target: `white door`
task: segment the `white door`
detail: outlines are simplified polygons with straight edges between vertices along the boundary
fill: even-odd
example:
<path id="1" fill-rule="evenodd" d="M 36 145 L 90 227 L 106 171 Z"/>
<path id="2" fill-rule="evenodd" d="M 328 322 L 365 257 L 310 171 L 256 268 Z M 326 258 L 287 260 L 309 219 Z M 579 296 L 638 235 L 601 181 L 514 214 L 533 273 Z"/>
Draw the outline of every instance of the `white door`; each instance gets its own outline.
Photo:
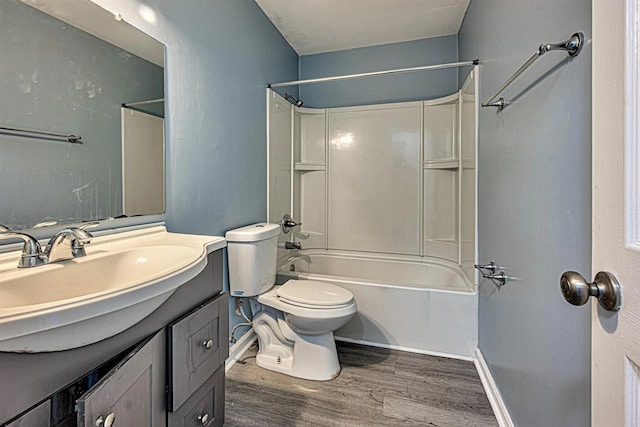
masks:
<path id="1" fill-rule="evenodd" d="M 593 174 L 592 272 L 609 271 L 615 275 L 622 287 L 622 309 L 617 312 L 605 311 L 596 301 L 592 301 L 592 427 L 640 426 L 640 185 L 640 139 L 638 134 L 640 95 L 638 66 L 640 62 L 638 52 L 638 0 L 593 0 Z"/>

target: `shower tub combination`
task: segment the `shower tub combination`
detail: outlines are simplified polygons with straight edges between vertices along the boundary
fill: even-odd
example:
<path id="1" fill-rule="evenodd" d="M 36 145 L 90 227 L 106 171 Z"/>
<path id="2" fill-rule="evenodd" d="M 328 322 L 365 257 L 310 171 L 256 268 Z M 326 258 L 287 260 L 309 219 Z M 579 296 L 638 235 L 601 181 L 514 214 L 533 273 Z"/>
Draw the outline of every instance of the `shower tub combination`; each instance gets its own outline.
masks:
<path id="1" fill-rule="evenodd" d="M 478 83 L 476 66 L 471 72 L 460 90 L 448 96 L 428 100 L 329 108 L 302 108 L 298 98 L 285 99 L 271 89 L 267 90 L 268 195 L 268 222 L 280 222 L 287 213 L 302 223 L 290 233 L 280 235 L 278 283 L 294 278 L 328 282 L 350 290 L 354 295 L 359 310 L 352 320 L 333 334 L 340 340 L 396 349 L 472 360 L 477 346 L 478 304 L 476 262 L 477 220 L 476 215 Z M 304 250 L 291 250 L 298 242 Z"/>
<path id="2" fill-rule="evenodd" d="M 282 262 L 278 270 L 278 284 L 290 279 L 318 280 L 335 284 L 352 291 L 358 306 L 358 312 L 348 324 L 334 333 L 337 340 L 421 353 L 471 360 L 477 345 L 477 294 L 475 288 L 456 263 L 438 259 L 398 255 L 362 253 L 350 251 L 320 250 L 300 250 Z"/>

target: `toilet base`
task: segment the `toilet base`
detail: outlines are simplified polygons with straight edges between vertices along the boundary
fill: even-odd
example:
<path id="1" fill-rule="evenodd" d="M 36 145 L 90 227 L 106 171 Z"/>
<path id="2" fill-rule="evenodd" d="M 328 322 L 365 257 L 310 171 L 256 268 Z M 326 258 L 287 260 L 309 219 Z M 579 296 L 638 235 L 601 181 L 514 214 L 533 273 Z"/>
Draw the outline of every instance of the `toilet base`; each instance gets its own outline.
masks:
<path id="1" fill-rule="evenodd" d="M 305 335 L 297 333 L 291 329 L 281 317 L 276 318 L 272 313 L 261 311 L 254 316 L 253 327 L 258 337 L 259 350 L 256 359 L 257 366 L 298 378 L 319 381 L 326 381 L 335 378 L 340 372 L 340 366 L 336 349 L 334 336 L 332 332 L 318 335 Z"/>

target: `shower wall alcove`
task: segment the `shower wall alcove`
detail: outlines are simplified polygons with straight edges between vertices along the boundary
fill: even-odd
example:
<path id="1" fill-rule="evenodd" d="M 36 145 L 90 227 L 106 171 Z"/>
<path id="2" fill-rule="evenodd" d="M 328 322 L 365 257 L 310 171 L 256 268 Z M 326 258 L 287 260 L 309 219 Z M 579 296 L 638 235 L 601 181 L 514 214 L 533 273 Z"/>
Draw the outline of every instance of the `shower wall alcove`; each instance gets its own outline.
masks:
<path id="1" fill-rule="evenodd" d="M 279 255 L 279 277 L 331 281 L 352 290 L 360 310 L 352 321 L 336 333 L 338 339 L 470 358 L 477 345 L 477 298 L 473 265 L 476 257 L 476 165 L 477 127 L 476 66 L 460 91 L 442 98 L 420 101 L 321 109 L 294 106 L 274 91 L 267 89 L 268 129 L 268 221 L 278 223 L 287 212 L 303 224 L 287 235 L 281 234 L 280 240 L 300 242 L 304 250 L 294 251 L 281 248 Z"/>

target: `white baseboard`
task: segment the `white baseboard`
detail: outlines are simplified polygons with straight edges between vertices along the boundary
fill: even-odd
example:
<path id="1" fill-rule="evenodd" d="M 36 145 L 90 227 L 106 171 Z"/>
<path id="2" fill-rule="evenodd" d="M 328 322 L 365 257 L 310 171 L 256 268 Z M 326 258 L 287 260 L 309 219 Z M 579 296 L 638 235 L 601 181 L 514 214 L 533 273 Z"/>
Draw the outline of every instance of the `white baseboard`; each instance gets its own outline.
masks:
<path id="1" fill-rule="evenodd" d="M 233 345 L 230 348 L 229 352 L 229 356 L 225 362 L 225 372 L 228 372 L 229 370 L 242 356 L 253 344 L 257 340 L 257 336 L 252 328 L 251 328 Z"/>
<path id="2" fill-rule="evenodd" d="M 512 421 L 500 392 L 493 378 L 480 349 L 476 349 L 474 362 L 483 386 L 500 427 L 514 427 L 513 421 Z"/>
<path id="3" fill-rule="evenodd" d="M 335 340 L 351 343 L 364 345 L 381 348 L 403 351 L 408 352 L 448 358 L 467 361 L 474 361 L 473 357 L 447 353 L 425 350 L 383 343 L 372 342 L 364 340 L 358 340 L 344 337 L 334 336 Z"/>

